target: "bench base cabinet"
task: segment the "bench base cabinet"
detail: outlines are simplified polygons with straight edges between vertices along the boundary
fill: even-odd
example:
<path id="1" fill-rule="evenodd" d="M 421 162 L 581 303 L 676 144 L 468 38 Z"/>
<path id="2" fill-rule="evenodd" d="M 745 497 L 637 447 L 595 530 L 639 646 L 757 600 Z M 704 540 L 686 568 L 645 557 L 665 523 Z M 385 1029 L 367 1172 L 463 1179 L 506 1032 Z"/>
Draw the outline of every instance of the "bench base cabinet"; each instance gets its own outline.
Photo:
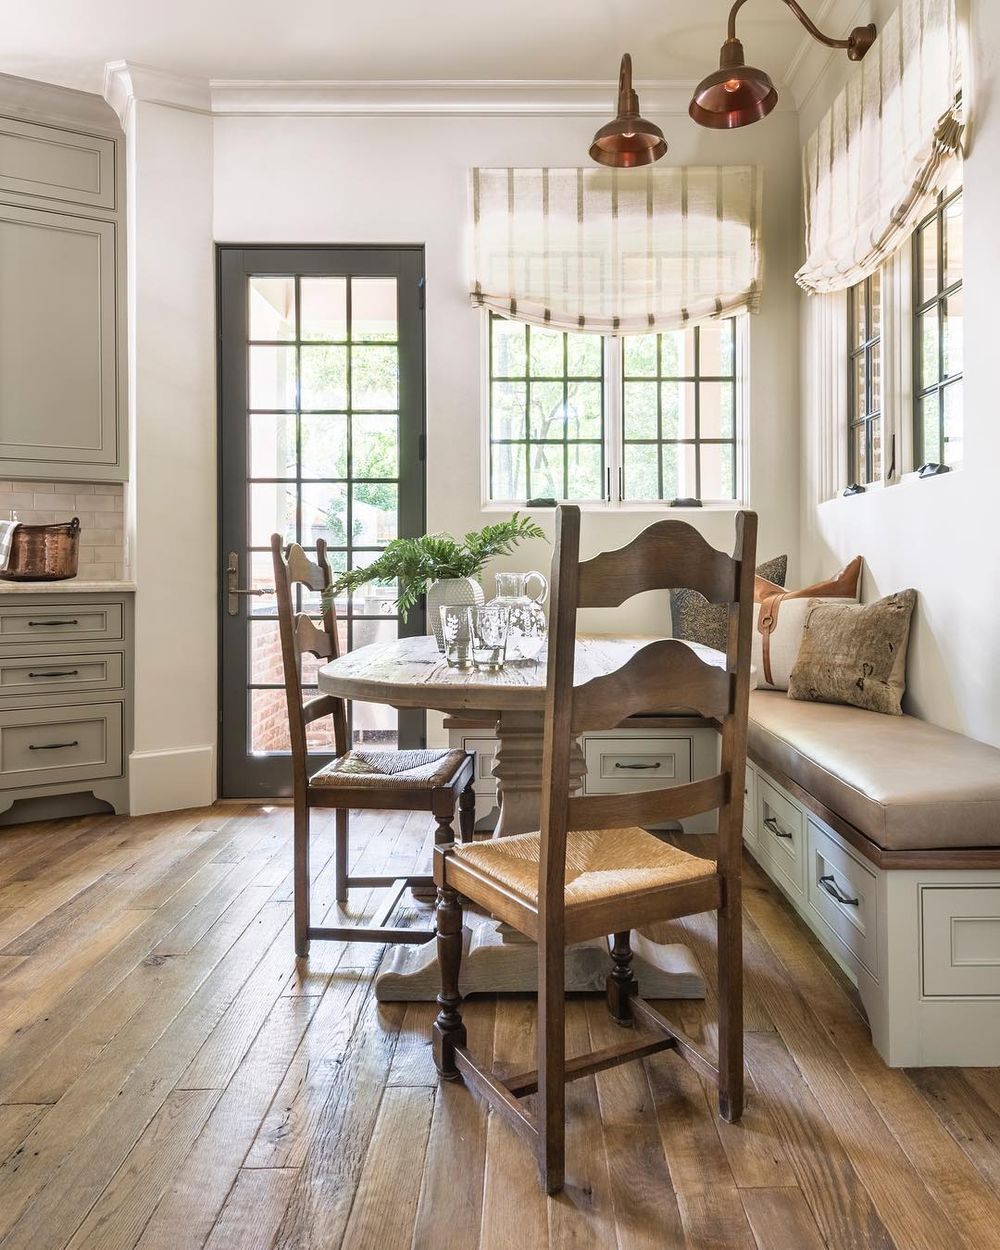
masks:
<path id="1" fill-rule="evenodd" d="M 1000 1065 L 1000 870 L 880 869 L 864 859 L 854 848 L 758 767 L 749 764 L 747 794 L 754 806 L 744 815 L 745 846 L 857 986 L 868 1017 L 875 1046 L 890 1067 Z"/>
<path id="2" fill-rule="evenodd" d="M 128 811 L 127 763 L 131 739 L 131 599 L 129 595 L 75 594 L 69 589 L 59 592 L 0 594 L 0 826 L 31 819 L 84 814 L 104 803 L 120 814 Z"/>

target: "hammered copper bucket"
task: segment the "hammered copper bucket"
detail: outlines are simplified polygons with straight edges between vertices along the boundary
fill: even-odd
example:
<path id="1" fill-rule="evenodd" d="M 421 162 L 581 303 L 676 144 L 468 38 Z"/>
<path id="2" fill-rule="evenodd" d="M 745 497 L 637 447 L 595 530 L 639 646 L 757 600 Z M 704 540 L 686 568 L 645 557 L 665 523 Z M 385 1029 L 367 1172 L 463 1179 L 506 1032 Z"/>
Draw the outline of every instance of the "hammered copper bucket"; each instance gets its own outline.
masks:
<path id="1" fill-rule="evenodd" d="M 77 576 L 78 566 L 80 526 L 79 518 L 74 517 L 70 522 L 45 525 L 18 524 L 12 533 L 10 553 L 6 569 L 0 571 L 0 579 L 22 581 L 47 581 L 68 579 Z"/>

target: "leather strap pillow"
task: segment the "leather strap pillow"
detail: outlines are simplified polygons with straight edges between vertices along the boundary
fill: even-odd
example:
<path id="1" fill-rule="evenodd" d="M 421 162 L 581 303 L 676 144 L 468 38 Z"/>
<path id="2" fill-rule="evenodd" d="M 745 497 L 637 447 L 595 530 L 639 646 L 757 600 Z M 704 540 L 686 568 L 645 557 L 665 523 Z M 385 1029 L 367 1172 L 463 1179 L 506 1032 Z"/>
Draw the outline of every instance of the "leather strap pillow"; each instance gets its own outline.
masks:
<path id="1" fill-rule="evenodd" d="M 755 599 L 758 603 L 753 641 L 753 658 L 758 688 L 787 690 L 789 677 L 798 655 L 808 602 L 816 599 L 837 602 L 859 602 L 863 561 L 859 555 L 833 577 L 823 582 L 795 591 L 788 591 L 759 577 L 755 578 Z"/>

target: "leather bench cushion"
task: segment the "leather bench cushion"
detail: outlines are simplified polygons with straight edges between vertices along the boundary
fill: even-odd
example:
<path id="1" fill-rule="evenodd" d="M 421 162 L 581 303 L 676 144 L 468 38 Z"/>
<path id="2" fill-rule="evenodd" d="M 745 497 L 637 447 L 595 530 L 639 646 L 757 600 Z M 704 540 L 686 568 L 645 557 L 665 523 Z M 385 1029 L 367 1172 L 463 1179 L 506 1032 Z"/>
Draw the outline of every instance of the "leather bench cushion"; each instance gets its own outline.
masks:
<path id="1" fill-rule="evenodd" d="M 792 701 L 782 692 L 752 691 L 748 743 L 751 754 L 765 770 L 769 765 L 794 781 L 885 850 L 943 849 L 966 847 L 1000 846 L 1000 750 L 910 716 L 893 717 L 840 705 Z"/>

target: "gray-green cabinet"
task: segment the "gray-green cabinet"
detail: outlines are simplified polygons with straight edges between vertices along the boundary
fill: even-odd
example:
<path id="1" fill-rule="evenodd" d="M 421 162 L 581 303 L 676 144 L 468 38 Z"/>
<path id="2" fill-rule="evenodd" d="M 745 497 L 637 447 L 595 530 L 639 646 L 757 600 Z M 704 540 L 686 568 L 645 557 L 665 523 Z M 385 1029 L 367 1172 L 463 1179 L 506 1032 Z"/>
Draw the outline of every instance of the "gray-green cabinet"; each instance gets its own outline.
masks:
<path id="1" fill-rule="evenodd" d="M 95 134 L 61 125 L 4 116 L 4 81 L 0 77 L 0 478 L 112 481 L 126 478 L 124 248 L 121 184 L 121 136 Z"/>

